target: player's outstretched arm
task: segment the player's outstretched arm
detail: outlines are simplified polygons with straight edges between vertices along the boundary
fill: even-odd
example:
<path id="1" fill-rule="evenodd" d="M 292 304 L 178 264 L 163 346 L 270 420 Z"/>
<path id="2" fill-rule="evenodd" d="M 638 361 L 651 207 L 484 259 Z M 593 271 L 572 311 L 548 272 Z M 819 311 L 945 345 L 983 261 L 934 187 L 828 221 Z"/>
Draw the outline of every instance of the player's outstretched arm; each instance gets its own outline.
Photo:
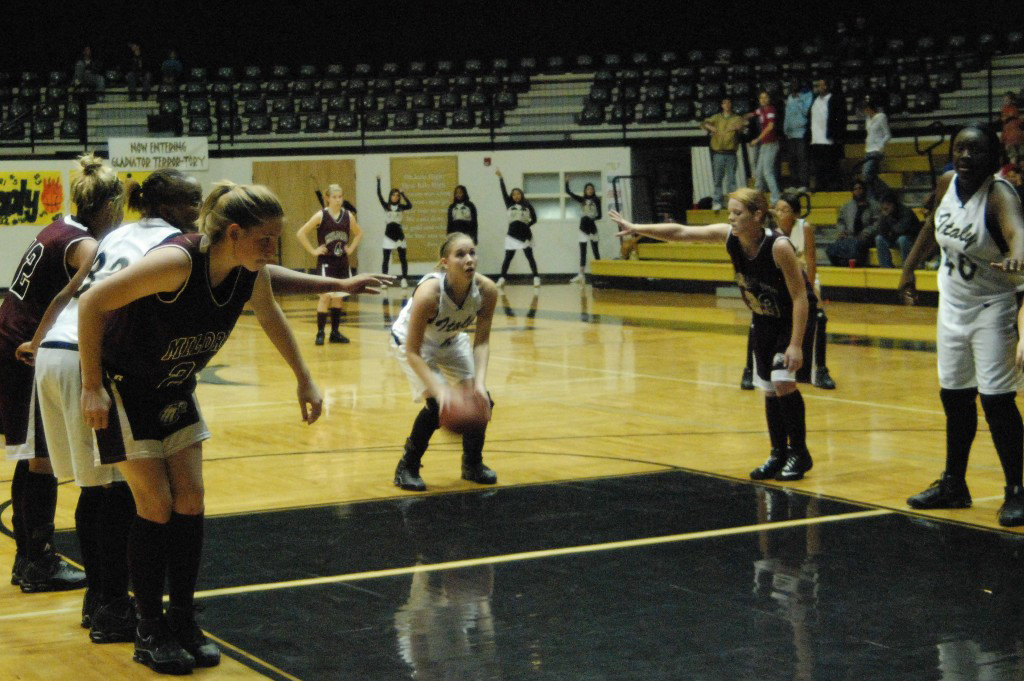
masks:
<path id="1" fill-rule="evenodd" d="M 257 320 L 267 336 L 292 370 L 297 380 L 297 394 L 303 421 L 310 425 L 319 418 L 322 408 L 323 398 L 318 388 L 312 379 L 300 351 L 293 333 L 283 313 L 274 296 L 268 268 L 264 268 L 257 276 L 250 301 Z"/>
<path id="2" fill-rule="evenodd" d="M 332 278 L 300 272 L 278 265 L 267 265 L 264 269 L 268 274 L 273 291 L 278 294 L 305 293 L 325 293 L 338 292 L 379 294 L 381 286 L 393 284 L 395 277 L 381 274 L 363 274 L 343 279 Z"/>
<path id="3" fill-rule="evenodd" d="M 622 236 L 635 235 L 646 236 L 666 241 L 724 242 L 728 237 L 731 230 L 730 225 L 722 223 L 700 226 L 691 226 L 674 223 L 642 224 L 636 224 L 629 221 L 616 211 L 610 211 L 608 217 L 616 223 L 620 230 L 617 235 Z"/>

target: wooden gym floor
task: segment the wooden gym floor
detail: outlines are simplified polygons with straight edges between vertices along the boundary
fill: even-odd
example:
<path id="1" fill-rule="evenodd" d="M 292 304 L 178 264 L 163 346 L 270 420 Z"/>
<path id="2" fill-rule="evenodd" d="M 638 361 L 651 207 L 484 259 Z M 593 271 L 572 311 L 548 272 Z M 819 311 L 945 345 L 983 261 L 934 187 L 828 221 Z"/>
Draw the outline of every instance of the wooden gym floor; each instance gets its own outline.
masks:
<path id="1" fill-rule="evenodd" d="M 323 418 L 311 427 L 300 423 L 292 377 L 250 315 L 241 319 L 230 341 L 203 375 L 198 397 L 214 435 L 206 446 L 207 540 L 198 596 L 206 608 L 199 620 L 228 654 L 219 668 L 195 672 L 210 679 L 665 679 L 960 678 L 1024 679 L 1024 587 L 1019 579 L 1024 540 L 994 523 L 1002 498 L 1002 473 L 982 417 L 967 478 L 976 504 L 971 510 L 911 514 L 903 501 L 938 477 L 943 464 L 944 422 L 935 378 L 934 309 L 829 303 L 829 365 L 838 390 L 803 387 L 813 470 L 797 484 L 751 484 L 746 475 L 769 451 L 760 394 L 738 390 L 749 315 L 738 300 L 699 295 L 638 293 L 555 285 L 507 287 L 495 316 L 488 384 L 496 404 L 484 451 L 501 484 L 488 490 L 459 479 L 460 443 L 438 431 L 423 463 L 427 494 L 404 493 L 392 485 L 392 473 L 417 408 L 388 349 L 387 321 L 398 315 L 404 291 L 349 302 L 343 330 L 353 343 L 313 347 L 315 301 L 296 297 L 283 303 L 326 401 Z M 93 645 L 77 624 L 82 592 L 25 595 L 9 585 L 0 589 L 0 679 L 134 679 L 154 676 L 131 660 L 131 645 Z M 74 559 L 73 514 L 77 490 L 61 485 L 57 522 L 61 550 Z M 15 543 L 0 537 L 0 575 L 11 568 Z M 0 499 L 7 499 L 12 466 L 0 463 Z M 0 517 L 9 536 L 9 502 Z"/>

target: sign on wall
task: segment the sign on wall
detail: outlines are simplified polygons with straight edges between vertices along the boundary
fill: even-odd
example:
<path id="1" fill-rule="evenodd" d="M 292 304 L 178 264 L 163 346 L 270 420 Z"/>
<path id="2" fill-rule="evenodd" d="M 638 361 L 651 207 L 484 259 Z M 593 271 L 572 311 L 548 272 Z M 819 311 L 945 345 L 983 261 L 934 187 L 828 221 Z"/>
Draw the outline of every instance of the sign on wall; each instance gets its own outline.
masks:
<path id="1" fill-rule="evenodd" d="M 135 170 L 150 171 L 162 168 L 174 168 L 185 172 L 208 170 L 209 155 L 207 137 L 157 138 L 114 138 L 108 139 L 108 144 L 111 165 L 118 170 Z"/>
<path id="2" fill-rule="evenodd" d="M 454 189 L 458 182 L 458 156 L 453 156 L 391 158 L 390 173 L 391 187 L 400 188 L 406 195 L 414 207 L 403 216 L 403 226 L 408 245 L 408 257 L 411 262 L 435 262 L 438 258 L 438 249 L 447 232 L 447 209 L 451 202 Z M 386 200 L 390 188 L 383 185 L 382 190 Z"/>
<path id="3" fill-rule="evenodd" d="M 0 174 L 0 225 L 9 226 L 46 226 L 62 215 L 65 192 L 63 182 L 63 174 L 59 171 L 25 172 L 9 172 Z"/>

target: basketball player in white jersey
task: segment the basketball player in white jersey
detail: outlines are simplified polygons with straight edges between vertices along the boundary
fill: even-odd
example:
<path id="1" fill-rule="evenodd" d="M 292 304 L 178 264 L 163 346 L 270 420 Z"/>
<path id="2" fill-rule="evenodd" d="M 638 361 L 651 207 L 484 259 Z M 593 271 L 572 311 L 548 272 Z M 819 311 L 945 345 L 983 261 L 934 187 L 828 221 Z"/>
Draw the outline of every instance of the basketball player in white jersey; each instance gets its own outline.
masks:
<path id="1" fill-rule="evenodd" d="M 907 304 L 915 302 L 914 268 L 938 245 L 942 253 L 938 275 L 939 301 L 937 347 L 940 394 L 946 416 L 946 466 L 941 478 L 926 490 L 909 498 L 907 504 L 916 509 L 968 508 L 972 502 L 965 480 L 968 457 L 977 427 L 976 395 L 980 399 L 1005 476 L 1005 500 L 997 518 L 1002 526 L 1024 525 L 1024 488 L 1022 484 L 1024 430 L 1015 398 L 1024 352 L 1017 330 L 1022 321 L 1015 296 L 1024 272 L 1024 219 L 1017 194 L 1011 184 L 993 176 L 999 165 L 1000 142 L 993 131 L 971 126 L 962 129 L 953 142 L 954 171 L 946 173 L 939 181 L 936 191 L 938 206 L 919 235 L 903 267 L 899 290 Z"/>
<path id="2" fill-rule="evenodd" d="M 477 258 L 475 243 L 470 236 L 456 232 L 449 235 L 440 249 L 440 269 L 424 276 L 391 328 L 392 348 L 410 383 L 414 400 L 424 399 L 426 404 L 417 416 L 395 474 L 395 485 L 410 491 L 425 491 L 425 484 L 419 475 L 420 463 L 433 433 L 439 426 L 440 411 L 452 390 L 445 379 L 472 386 L 482 399 L 491 401 L 485 385 L 489 353 L 489 335 L 497 298 L 497 287 L 490 279 L 476 272 Z M 463 435 L 462 478 L 479 484 L 495 484 L 497 475 L 481 461 L 486 427 Z M 475 331 L 472 345 L 465 330 L 475 322 Z"/>

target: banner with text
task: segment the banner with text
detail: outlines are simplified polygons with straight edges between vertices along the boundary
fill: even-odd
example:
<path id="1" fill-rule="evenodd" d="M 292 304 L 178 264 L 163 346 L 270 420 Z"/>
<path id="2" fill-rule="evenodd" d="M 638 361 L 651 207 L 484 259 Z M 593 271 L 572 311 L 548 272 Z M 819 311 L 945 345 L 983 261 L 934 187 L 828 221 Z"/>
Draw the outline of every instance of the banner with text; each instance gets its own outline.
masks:
<path id="1" fill-rule="evenodd" d="M 117 170 L 155 170 L 161 168 L 174 168 L 184 172 L 208 170 L 209 155 L 207 137 L 183 137 L 179 138 L 109 138 L 108 143 L 111 164 Z"/>
<path id="2" fill-rule="evenodd" d="M 46 226 L 62 215 L 65 194 L 63 175 L 62 171 L 18 172 L 0 172 L 0 226 Z"/>
<path id="3" fill-rule="evenodd" d="M 447 211 L 452 199 L 453 190 L 458 183 L 458 157 L 450 156 L 391 158 L 390 171 L 391 186 L 381 185 L 386 200 L 391 187 L 399 188 L 405 193 L 413 207 L 403 216 L 403 226 L 408 244 L 408 260 L 416 262 L 435 262 L 438 258 L 438 250 L 447 233 Z"/>

